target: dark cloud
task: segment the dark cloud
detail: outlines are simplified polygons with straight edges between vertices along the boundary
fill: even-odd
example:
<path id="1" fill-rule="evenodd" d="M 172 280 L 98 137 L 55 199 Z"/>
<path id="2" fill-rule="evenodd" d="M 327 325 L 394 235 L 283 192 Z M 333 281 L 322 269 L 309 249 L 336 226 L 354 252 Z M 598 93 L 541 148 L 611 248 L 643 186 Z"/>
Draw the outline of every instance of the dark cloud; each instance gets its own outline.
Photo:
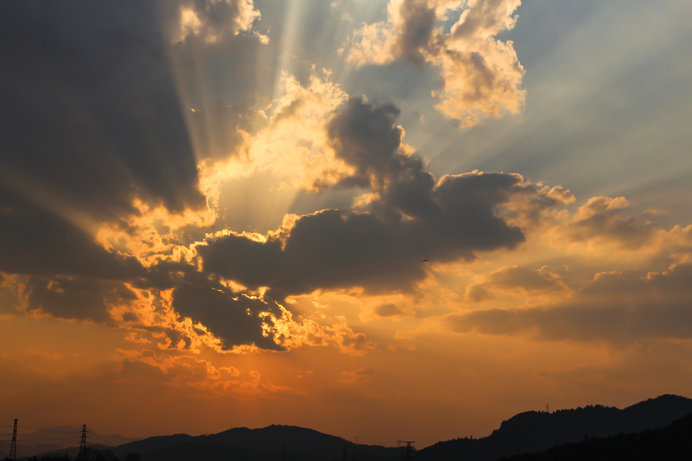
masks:
<path id="1" fill-rule="evenodd" d="M 39 186 L 42 191 L 98 216 L 108 216 L 129 209 L 134 196 L 161 203 L 174 210 L 203 204 L 197 186 L 197 170 L 167 56 L 167 43 L 156 2 L 68 2 L 51 3 L 28 1 L 3 3 L 0 7 L 0 56 L 7 71 L 0 76 L 3 100 L 0 110 L 0 121 L 4 134 L 0 140 L 0 152 L 3 171 L 3 182 L 28 187 Z"/>
<path id="2" fill-rule="evenodd" d="M 132 201 L 135 196 L 175 211 L 204 204 L 199 191 L 196 162 L 179 96 L 170 59 L 171 53 L 188 51 L 226 30 L 235 36 L 258 16 L 250 1 L 188 2 L 128 1 L 115 4 L 107 2 L 47 2 L 27 1 L 0 4 L 0 56 L 5 70 L 0 74 L 2 135 L 0 146 L 0 271 L 23 275 L 29 309 L 62 318 L 110 322 L 108 307 L 130 302 L 134 296 L 124 283 L 130 282 L 155 294 L 163 287 L 174 288 L 174 306 L 182 314 L 209 325 L 228 346 L 249 343 L 276 348 L 272 341 L 262 336 L 257 310 L 272 310 L 248 298 L 235 298 L 220 285 L 190 280 L 190 268 L 184 265 L 174 268 L 184 276 L 175 277 L 159 268 L 146 270 L 133 258 L 122 258 L 103 249 L 86 229 L 91 221 L 116 220 L 123 214 L 133 212 Z M 202 24 L 173 49 L 171 42 L 181 30 L 180 6 L 192 7 Z M 197 114 L 207 122 L 223 112 L 222 122 L 235 121 L 243 128 L 242 110 L 220 104 Z M 212 154 L 238 141 L 230 134 L 221 147 L 201 145 Z M 199 122 L 192 127 L 197 132 L 219 131 L 215 125 L 207 129 Z"/>
<path id="3" fill-rule="evenodd" d="M 82 319 L 104 322 L 110 321 L 106 305 L 121 300 L 126 300 L 131 294 L 123 283 L 145 276 L 145 270 L 135 258 L 116 255 L 108 252 L 94 241 L 91 235 L 75 224 L 25 199 L 0 185 L 0 238 L 0 272 L 19 275 L 27 296 L 27 309 L 39 311 L 61 318 Z"/>
<path id="4" fill-rule="evenodd" d="M 424 51 L 430 52 L 431 44 L 436 18 L 435 8 L 429 6 L 427 1 L 423 0 L 404 0 L 399 9 L 403 24 L 394 44 L 394 53 L 419 65 L 423 65 L 426 59 Z"/>
<path id="5" fill-rule="evenodd" d="M 0 205 L 6 209 L 0 213 L 0 271 L 10 273 L 37 275 L 85 275 L 107 279 L 128 279 L 143 274 L 143 270 L 136 259 L 121 257 L 110 253 L 96 243 L 91 235 L 73 223 L 18 196 L 0 185 Z"/>
<path id="6" fill-rule="evenodd" d="M 541 339 L 556 340 L 629 342 L 648 337 L 692 339 L 692 296 L 688 288 L 692 282 L 692 264 L 683 264 L 667 272 L 642 278 L 636 274 L 602 274 L 572 300 L 556 306 L 521 310 L 502 310 L 498 309 L 479 311 L 451 318 L 452 326 L 459 331 L 477 330 L 483 333 L 513 335 L 521 332 L 534 335 Z"/>
<path id="7" fill-rule="evenodd" d="M 151 268 L 146 277 L 134 282 L 137 287 L 158 293 L 162 290 L 172 289 L 173 299 L 172 306 L 181 317 L 189 317 L 195 322 L 200 322 L 218 338 L 222 340 L 224 348 L 247 344 L 254 344 L 263 349 L 282 349 L 271 337 L 264 336 L 262 326 L 265 321 L 260 314 L 265 312 L 281 317 L 281 312 L 277 304 L 269 298 L 261 299 L 243 294 L 234 293 L 213 277 L 209 277 L 197 271 L 194 267 L 184 263 L 162 262 Z"/>
<path id="8" fill-rule="evenodd" d="M 476 251 L 515 247 L 525 239 L 522 230 L 510 225 L 498 216 L 497 209 L 516 194 L 526 197 L 542 194 L 537 188 L 524 182 L 519 175 L 478 173 L 445 176 L 436 183 L 418 156 L 408 156 L 401 142 L 402 129 L 394 123 L 399 109 L 389 104 L 377 106 L 353 97 L 343 110 L 335 114 L 327 129 L 338 156 L 356 169 L 354 175 L 343 180 L 339 187 L 369 185 L 378 195 L 365 211 L 341 210 L 325 210 L 298 218 L 284 241 L 275 236 L 264 242 L 257 242 L 239 235 L 209 239 L 206 246 L 197 247 L 207 273 L 221 275 L 250 287 L 269 286 L 274 296 L 280 298 L 289 294 L 309 292 L 316 289 L 361 286 L 373 291 L 410 289 L 412 283 L 425 277 L 424 259 L 442 262 L 473 258 Z M 555 201 L 547 200 L 544 206 L 553 206 Z"/>
<path id="9" fill-rule="evenodd" d="M 266 337 L 262 335 L 262 326 L 263 320 L 257 315 L 261 312 L 270 312 L 276 314 L 279 310 L 273 302 L 250 298 L 245 295 L 234 295 L 226 290 L 213 289 L 209 286 L 199 285 L 184 285 L 176 288 L 173 293 L 173 307 L 181 316 L 188 317 L 205 325 L 214 335 L 222 340 L 224 348 L 230 348 L 237 345 L 254 344 L 260 348 L 278 350 L 282 348 L 275 343 L 272 337 Z"/>
<path id="10" fill-rule="evenodd" d="M 278 297 L 294 293 L 304 293 L 320 288 L 332 288 L 363 285 L 371 289 L 382 287 L 393 289 L 409 281 L 422 278 L 424 273 L 420 260 L 424 253 L 409 236 L 404 234 L 395 226 L 369 214 L 361 214 L 336 210 L 328 210 L 300 218 L 294 227 L 283 249 L 279 240 L 271 240 L 266 243 L 258 243 L 240 236 L 231 236 L 209 241 L 208 246 L 197 248 L 204 261 L 204 271 L 230 278 L 250 287 L 269 286 Z"/>
<path id="11" fill-rule="evenodd" d="M 424 192 L 434 187 L 434 177 L 424 169 L 422 161 L 419 157 L 406 155 L 402 150 L 403 129 L 395 122 L 401 111 L 392 104 L 375 105 L 367 103 L 363 98 L 351 97 L 344 110 L 336 114 L 329 123 L 327 130 L 332 144 L 338 157 L 356 169 L 356 173 L 352 176 L 344 179 L 342 183 L 347 185 L 370 186 L 377 191 L 388 196 L 390 200 L 395 200 L 408 207 L 425 208 L 427 204 L 419 202 L 424 199 Z"/>
<path id="12" fill-rule="evenodd" d="M 61 318 L 97 321 L 103 323 L 111 322 L 107 306 L 126 303 L 135 299 L 134 293 L 121 283 L 117 281 L 99 279 L 88 277 L 69 278 L 63 277 L 30 277 L 26 285 L 28 292 L 28 311 L 37 311 Z"/>
<path id="13" fill-rule="evenodd" d="M 401 315 L 403 312 L 399 307 L 391 303 L 383 304 L 376 307 L 374 311 L 377 315 L 383 317 L 387 317 Z"/>

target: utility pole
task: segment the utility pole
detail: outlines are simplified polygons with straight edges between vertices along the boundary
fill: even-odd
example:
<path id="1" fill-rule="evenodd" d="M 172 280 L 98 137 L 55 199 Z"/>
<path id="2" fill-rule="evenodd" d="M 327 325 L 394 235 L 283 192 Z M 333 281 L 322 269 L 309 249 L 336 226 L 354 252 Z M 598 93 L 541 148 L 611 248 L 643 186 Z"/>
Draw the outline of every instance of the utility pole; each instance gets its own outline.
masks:
<path id="1" fill-rule="evenodd" d="M 86 424 L 83 424 L 81 435 L 79 450 L 77 458 L 79 460 L 85 459 L 86 455 L 87 445 L 87 439 L 86 441 L 87 433 Z"/>
<path id="2" fill-rule="evenodd" d="M 407 444 L 404 453 L 404 459 L 407 461 L 411 461 L 413 457 L 413 453 L 412 444 L 416 442 L 412 441 L 407 441 L 399 440 L 398 443 L 399 445 L 403 444 Z"/>
<path id="3" fill-rule="evenodd" d="M 15 418 L 14 421 L 13 431 L 10 449 L 8 460 L 13 461 L 17 460 L 16 459 L 16 449 L 17 433 L 17 429 L 18 419 Z"/>

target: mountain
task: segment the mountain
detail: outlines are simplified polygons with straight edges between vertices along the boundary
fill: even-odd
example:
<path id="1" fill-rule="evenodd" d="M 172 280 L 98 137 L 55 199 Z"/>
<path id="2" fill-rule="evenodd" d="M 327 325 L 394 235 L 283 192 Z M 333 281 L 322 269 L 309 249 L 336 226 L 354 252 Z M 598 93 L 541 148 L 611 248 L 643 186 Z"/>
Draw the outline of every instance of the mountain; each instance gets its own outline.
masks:
<path id="1" fill-rule="evenodd" d="M 193 437 L 182 434 L 168 436 L 154 437 L 116 447 L 113 451 L 121 460 L 131 453 L 138 453 L 143 461 L 180 461 L 253 460 L 318 460 L 322 461 L 352 459 L 380 461 L 399 459 L 403 449 L 356 444 L 335 436 L 324 434 L 314 430 L 292 426 L 273 425 L 259 429 L 235 428 L 220 433 Z"/>
<path id="2" fill-rule="evenodd" d="M 598 405 L 552 412 L 529 412 L 521 413 L 505 421 L 487 437 L 476 439 L 456 439 L 437 443 L 414 453 L 415 461 L 493 461 L 513 455 L 542 452 L 556 446 L 576 443 L 588 438 L 588 443 L 596 444 L 595 440 L 622 434 L 631 434 L 666 426 L 687 415 L 692 415 L 692 400 L 674 395 L 665 395 L 621 409 Z M 223 461 L 229 460 L 248 461 L 342 461 L 400 461 L 403 457 L 405 448 L 359 445 L 338 437 L 299 427 L 273 425 L 259 429 L 237 428 L 215 434 L 195 436 L 184 434 L 152 437 L 120 445 L 111 450 L 121 460 L 134 453 L 139 454 L 141 461 Z"/>
<path id="3" fill-rule="evenodd" d="M 634 434 L 624 434 L 607 438 L 591 438 L 580 443 L 561 445 L 542 453 L 518 455 L 503 459 L 503 461 L 575 461 L 579 460 L 602 461 L 617 461 L 621 460 L 634 461 L 662 460 L 671 461 L 689 461 L 692 457 L 692 415 L 688 415 L 666 427 L 653 430 L 649 430 Z"/>
<path id="4" fill-rule="evenodd" d="M 503 422 L 500 427 L 487 437 L 479 439 L 458 439 L 437 443 L 420 451 L 416 457 L 420 460 L 441 461 L 463 459 L 467 460 L 490 461 L 521 453 L 541 452 L 557 445 L 578 442 L 587 437 L 608 437 L 623 433 L 634 433 L 667 425 L 680 418 L 692 413 L 692 399 L 671 395 L 664 395 L 657 398 L 638 403 L 622 410 L 598 405 L 569 410 L 562 410 L 551 413 L 534 411 L 521 413 Z"/>

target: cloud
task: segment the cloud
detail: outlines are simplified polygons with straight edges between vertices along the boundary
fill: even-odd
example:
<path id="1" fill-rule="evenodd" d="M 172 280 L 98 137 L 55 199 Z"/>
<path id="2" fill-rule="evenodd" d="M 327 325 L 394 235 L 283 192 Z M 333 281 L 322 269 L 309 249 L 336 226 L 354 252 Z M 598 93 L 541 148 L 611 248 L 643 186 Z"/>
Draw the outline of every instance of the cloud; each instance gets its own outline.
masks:
<path id="1" fill-rule="evenodd" d="M 336 161 L 328 142 L 325 128 L 330 116 L 347 98 L 347 94 L 335 83 L 328 80 L 328 76 L 315 71 L 304 85 L 294 77 L 286 74 L 281 75 L 278 87 L 279 92 L 269 107 L 255 108 L 241 117 L 248 131 L 234 122 L 227 126 L 222 125 L 223 121 L 212 121 L 211 130 L 219 129 L 211 138 L 218 140 L 220 132 L 226 130 L 225 137 L 236 138 L 237 145 L 223 156 L 206 159 L 200 164 L 202 190 L 212 203 L 218 202 L 222 183 L 236 179 L 262 175 L 272 177 L 279 183 L 272 186 L 276 189 L 317 189 L 331 186 L 343 173 L 343 162 Z M 214 147 L 210 151 L 204 148 L 205 155 L 213 155 Z M 206 119 L 204 112 L 203 108 L 201 116 Z M 230 146 L 222 142 L 226 149 Z"/>
<path id="2" fill-rule="evenodd" d="M 568 239 L 575 241 L 603 240 L 614 242 L 626 249 L 637 249 L 647 244 L 654 235 L 656 230 L 650 222 L 640 221 L 622 214 L 622 210 L 627 208 L 629 204 L 625 197 L 617 197 L 597 196 L 589 199 L 586 204 L 582 205 L 571 221 L 562 230 Z"/>
<path id="3" fill-rule="evenodd" d="M 394 304 L 390 303 L 385 303 L 387 304 L 382 304 L 376 307 L 374 311 L 378 316 L 383 317 L 388 317 L 397 316 L 403 314 L 403 311 L 399 307 Z"/>
<path id="4" fill-rule="evenodd" d="M 295 314 L 283 306 L 279 306 L 280 310 L 280 315 L 268 313 L 262 317 L 266 321 L 264 333 L 273 339 L 275 343 L 286 349 L 293 349 L 304 346 L 317 347 L 333 347 L 343 354 L 354 356 L 361 356 L 378 346 L 376 343 L 368 339 L 365 333 L 356 331 L 344 322 L 342 318 L 336 318 L 329 322 L 315 320 L 308 315 L 299 315 Z"/>
<path id="5" fill-rule="evenodd" d="M 649 338 L 692 338 L 692 298 L 688 288 L 692 280 L 692 264 L 681 264 L 661 273 L 651 273 L 643 277 L 636 274 L 606 273 L 600 274 L 571 300 L 548 307 L 510 310 L 495 309 L 479 311 L 450 317 L 451 326 L 458 331 L 476 331 L 487 334 L 501 334 L 505 335 L 526 334 L 545 340 L 600 341 L 627 343 Z"/>
<path id="6" fill-rule="evenodd" d="M 70 2 L 61 5 L 30 1 L 3 5 L 0 29 L 0 57 L 11 72 L 4 72 L 0 79 L 5 97 L 0 112 L 0 121 L 6 133 L 0 141 L 3 167 L 2 182 L 40 200 L 48 196 L 96 216 L 109 217 L 131 209 L 132 199 L 136 196 L 155 202 L 160 202 L 175 210 L 203 205 L 203 199 L 198 190 L 196 165 L 167 57 L 167 44 L 158 29 L 159 13 L 154 2 L 133 2 L 121 5 L 102 3 L 83 4 Z"/>
<path id="7" fill-rule="evenodd" d="M 474 302 L 478 302 L 493 298 L 493 292 L 498 291 L 508 293 L 516 293 L 523 296 L 563 291 L 568 289 L 562 280 L 560 274 L 555 272 L 544 266 L 536 270 L 524 267 L 508 266 L 498 269 L 477 281 L 468 285 L 466 289 L 466 300 Z"/>
<path id="8" fill-rule="evenodd" d="M 515 27 L 517 16 L 514 11 L 521 5 L 521 0 L 471 0 L 467 2 L 444 0 L 389 0 L 387 20 L 365 25 L 353 35 L 348 51 L 348 59 L 358 65 L 369 63 L 389 64 L 397 60 L 404 60 L 419 65 L 429 64 L 438 70 L 441 82 L 439 89 L 432 93 L 438 101 L 436 108 L 447 117 L 458 120 L 463 128 L 476 124 L 485 117 L 497 117 L 507 112 L 516 114 L 522 109 L 526 92 L 521 88 L 524 70 L 519 62 L 512 42 L 499 40 L 497 35 Z M 450 26 L 445 26 L 450 20 L 450 16 L 459 14 L 458 19 Z"/>
<path id="9" fill-rule="evenodd" d="M 222 286 L 162 274 L 161 268 L 145 269 L 141 263 L 154 264 L 160 259 L 182 260 L 188 256 L 179 248 L 195 240 L 193 229 L 185 229 L 185 224 L 210 225 L 210 218 L 193 215 L 204 211 L 205 199 L 199 189 L 197 160 L 188 131 L 177 79 L 170 58 L 219 40 L 227 40 L 251 28 L 260 15 L 249 0 L 134 2 L 120 5 L 70 2 L 58 5 L 32 1 L 0 5 L 0 57 L 12 72 L 3 72 L 0 81 L 5 97 L 0 108 L 0 121 L 6 134 L 0 140 L 0 272 L 19 275 L 13 278 L 23 295 L 21 301 L 24 312 L 38 312 L 60 318 L 87 320 L 113 324 L 112 313 L 130 308 L 142 315 L 148 312 L 143 304 L 164 304 L 165 290 L 173 290 L 174 305 L 182 317 L 195 310 L 195 319 L 212 325 L 223 347 L 254 343 L 267 348 L 278 347 L 263 335 L 257 311 L 247 316 L 247 308 L 268 310 L 268 306 L 246 298 L 236 299 Z M 189 347 L 195 334 L 181 321 L 160 315 L 146 327 L 160 327 L 170 336 L 180 335 Z M 131 287 L 145 287 L 149 299 L 140 299 Z M 181 27 L 188 27 L 181 43 L 171 45 Z M 194 16 L 187 16 L 196 26 L 181 24 L 186 7 Z M 179 270 L 190 274 L 190 266 L 183 263 Z M 122 318 L 140 318 L 129 311 Z"/>
<path id="10" fill-rule="evenodd" d="M 225 35 L 235 36 L 241 32 L 251 30 L 253 25 L 261 16 L 260 12 L 255 7 L 252 0 L 188 0 L 179 2 L 178 35 L 174 40 L 182 42 L 191 38 L 198 38 L 209 43 L 214 43 L 223 39 Z"/>
<path id="11" fill-rule="evenodd" d="M 134 294 L 124 285 L 117 281 L 111 281 L 88 277 L 69 278 L 59 277 L 50 278 L 44 277 L 30 277 L 25 286 L 28 294 L 27 305 L 27 311 L 37 311 L 61 318 L 98 321 L 108 323 L 110 319 L 107 306 L 127 302 L 135 298 Z"/>
<path id="12" fill-rule="evenodd" d="M 423 162 L 402 143 L 403 129 L 394 123 L 399 110 L 393 105 L 373 105 L 361 98 L 351 98 L 343 109 L 335 113 L 327 128 L 336 156 L 354 168 L 354 174 L 342 178 L 337 187 L 364 186 L 369 184 L 374 193 L 362 208 L 348 210 L 330 209 L 294 217 L 260 241 L 238 234 L 210 238 L 198 249 L 206 273 L 221 276 L 253 288 L 265 286 L 279 299 L 291 294 L 307 293 L 320 288 L 328 289 L 361 286 L 373 292 L 411 289 L 412 283 L 425 278 L 424 259 L 445 262 L 474 258 L 476 252 L 515 247 L 525 240 L 521 229 L 510 225 L 498 215 L 498 209 L 518 195 L 548 208 L 561 202 L 550 197 L 548 188 L 533 185 L 516 174 L 485 174 L 476 172 L 459 175 L 448 175 L 437 180 L 424 169 Z"/>
<path id="13" fill-rule="evenodd" d="M 433 38 L 434 27 L 437 19 L 435 8 L 429 7 L 427 2 L 416 0 L 404 0 L 399 8 L 399 15 L 400 29 L 396 35 L 395 41 L 393 44 L 393 54 L 400 56 L 413 62 L 422 65 L 425 61 L 425 53 L 431 51 L 431 42 Z"/>
<path id="14" fill-rule="evenodd" d="M 142 274 L 142 269 L 137 260 L 109 253 L 96 243 L 91 235 L 83 229 L 49 211 L 42 208 L 7 189 L 0 183 L 0 203 L 8 209 L 0 214 L 0 251 L 3 256 L 0 260 L 0 271 L 9 273 L 33 275 L 86 275 L 108 279 L 129 278 Z"/>
<path id="15" fill-rule="evenodd" d="M 263 320 L 259 315 L 264 312 L 278 311 L 277 307 L 269 302 L 251 298 L 245 295 L 235 295 L 219 288 L 200 284 L 176 287 L 173 293 L 173 306 L 178 315 L 191 317 L 195 322 L 200 322 L 208 328 L 214 335 L 222 340 L 222 347 L 226 350 L 238 345 L 253 344 L 260 348 L 277 350 L 282 348 L 271 339 L 263 334 Z"/>
<path id="16" fill-rule="evenodd" d="M 342 371 L 341 374 L 343 377 L 341 381 L 347 383 L 352 383 L 364 378 L 375 374 L 375 370 L 372 368 L 362 368 L 357 370 L 349 371 Z"/>

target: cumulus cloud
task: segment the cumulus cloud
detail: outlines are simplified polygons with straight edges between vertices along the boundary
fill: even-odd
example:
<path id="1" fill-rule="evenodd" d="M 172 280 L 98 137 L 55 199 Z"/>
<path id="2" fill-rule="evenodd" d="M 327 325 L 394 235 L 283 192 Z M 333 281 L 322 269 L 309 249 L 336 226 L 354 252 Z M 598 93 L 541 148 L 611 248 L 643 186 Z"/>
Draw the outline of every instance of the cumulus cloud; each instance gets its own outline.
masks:
<path id="1" fill-rule="evenodd" d="M 521 87 L 524 70 L 519 62 L 512 41 L 503 41 L 497 38 L 500 33 L 514 28 L 517 18 L 515 11 L 521 5 L 521 0 L 470 0 L 466 2 L 443 0 L 389 0 L 387 21 L 366 25 L 354 34 L 348 53 L 348 60 L 360 65 L 367 63 L 386 64 L 398 60 L 407 60 L 417 65 L 430 64 L 439 71 L 441 79 L 440 88 L 432 93 L 438 100 L 436 107 L 442 114 L 459 121 L 462 127 L 471 126 L 486 117 L 496 117 L 506 112 L 518 113 L 524 105 L 525 93 Z M 451 27 L 445 27 L 444 23 L 458 13 L 458 18 Z"/>
<path id="2" fill-rule="evenodd" d="M 353 174 L 342 178 L 339 187 L 369 185 L 374 194 L 362 209 L 327 209 L 288 220 L 283 227 L 259 240 L 236 234 L 207 239 L 206 245 L 198 247 L 205 272 L 234 280 L 248 287 L 269 287 L 273 296 L 281 298 L 291 294 L 307 293 L 316 289 L 361 286 L 371 291 L 405 290 L 425 276 L 424 259 L 443 262 L 474 258 L 476 252 L 515 247 L 525 239 L 521 229 L 510 225 L 498 215 L 498 209 L 517 194 L 529 198 L 545 195 L 538 202 L 549 208 L 560 202 L 549 197 L 546 189 L 532 184 L 515 174 L 487 174 L 477 173 L 445 176 L 437 180 L 426 170 L 420 157 L 413 155 L 402 142 L 403 130 L 394 122 L 399 110 L 393 105 L 373 105 L 361 98 L 352 98 L 344 108 L 333 116 L 327 129 L 338 158 L 354 168 Z"/>
<path id="3" fill-rule="evenodd" d="M 234 36 L 243 31 L 251 30 L 253 23 L 261 17 L 260 11 L 255 8 L 252 0 L 187 0 L 179 2 L 178 35 L 173 40 L 184 41 L 190 38 L 199 38 L 206 42 L 214 43 L 222 39 L 227 35 Z"/>
<path id="4" fill-rule="evenodd" d="M 9 70 L 0 77 L 6 95 L 0 114 L 6 135 L 0 139 L 0 274 L 5 289 L 12 284 L 22 311 L 105 323 L 123 328 L 137 341 L 152 341 L 164 350 L 227 351 L 329 346 L 356 356 L 376 346 L 368 337 L 340 320 L 320 321 L 283 304 L 289 295 L 361 286 L 370 294 L 411 290 L 430 273 L 426 262 L 472 261 L 480 252 L 515 248 L 524 242 L 526 232 L 556 207 L 575 201 L 569 190 L 533 183 L 517 174 L 475 172 L 434 177 L 419 154 L 404 142 L 405 130 L 396 123 L 400 111 L 394 104 L 374 104 L 361 97 L 351 97 L 319 69 L 301 79 L 283 74 L 270 105 L 213 104 L 188 89 L 203 85 L 188 67 L 207 66 L 218 54 L 192 59 L 208 47 L 221 54 L 231 41 L 252 38 L 260 14 L 250 0 L 173 1 L 132 3 L 116 7 L 100 4 L 54 6 L 30 2 L 0 5 L 0 54 Z M 440 110 L 467 125 L 482 117 L 520 109 L 522 70 L 511 43 L 498 40 L 498 34 L 515 26 L 518 0 L 437 1 L 403 0 L 389 2 L 389 21 L 365 29 L 350 51 L 352 58 L 383 63 L 399 60 L 436 67 L 445 81 L 437 93 Z M 208 205 L 217 205 L 224 180 L 265 174 L 277 191 L 308 189 L 317 195 L 347 191 L 354 204 L 286 215 L 281 226 L 262 235 L 227 230 Z M 613 240 L 630 249 L 647 242 L 655 231 L 650 224 L 626 217 L 624 198 L 595 197 L 558 228 L 569 241 Z M 477 301 L 514 290 L 532 295 L 566 290 L 560 276 L 547 268 L 534 270 L 511 266 L 477 279 L 467 288 L 467 299 Z M 552 314 L 549 308 L 532 312 L 477 313 L 464 319 L 464 325 L 490 325 L 483 315 L 509 318 L 497 328 L 517 331 Z M 372 312 L 380 317 L 402 316 L 402 308 L 379 300 Z M 579 294 L 597 307 L 603 299 L 595 294 L 607 275 Z M 678 228 L 678 245 L 684 249 L 689 229 Z M 367 55 L 366 34 L 380 55 Z M 660 277 L 667 281 L 683 265 Z M 662 280 L 655 289 L 669 290 Z"/>
<path id="5" fill-rule="evenodd" d="M 165 290 L 172 290 L 178 320 L 195 310 L 197 322 L 215 323 L 224 348 L 246 343 L 274 349 L 277 345 L 262 335 L 257 303 L 248 298 L 236 299 L 222 287 L 163 275 L 159 268 L 145 269 L 142 264 L 168 258 L 185 260 L 188 255 L 172 248 L 194 242 L 195 236 L 180 238 L 164 228 L 210 224 L 209 217 L 192 216 L 188 221 L 186 213 L 201 213 L 206 199 L 200 191 L 196 156 L 190 139 L 169 52 L 187 7 L 194 14 L 187 19 L 198 24 L 187 31 L 177 49 L 187 50 L 249 30 L 260 14 L 249 0 L 211 0 L 207 2 L 132 2 L 121 4 L 65 2 L 59 5 L 33 1 L 0 5 L 0 56 L 11 72 L 3 72 L 0 81 L 4 96 L 0 114 L 4 135 L 0 141 L 0 271 L 13 276 L 24 309 L 63 318 L 113 323 L 113 314 L 133 306 L 143 315 L 142 304 L 164 304 Z M 161 328 L 172 335 L 185 333 L 182 323 L 159 316 L 144 326 Z M 142 300 L 132 287 L 144 287 L 150 299 Z M 135 314 L 123 312 L 121 318 L 139 318 Z M 182 273 L 190 273 L 190 266 L 182 263 Z M 131 241 L 143 248 L 134 249 L 125 242 Z M 191 296 L 206 302 L 194 303 Z"/>
<path id="6" fill-rule="evenodd" d="M 283 73 L 279 81 L 278 93 L 270 106 L 261 109 L 255 108 L 241 117 L 246 127 L 233 123 L 224 127 L 222 121 L 213 122 L 214 127 L 218 123 L 219 130 L 228 130 L 226 136 L 235 137 L 235 150 L 227 150 L 225 156 L 206 159 L 200 164 L 201 184 L 206 196 L 214 203 L 218 200 L 222 184 L 235 179 L 261 175 L 270 176 L 277 182 L 276 187 L 286 190 L 295 189 L 320 189 L 331 186 L 345 172 L 343 162 L 336 161 L 329 145 L 325 127 L 332 112 L 347 99 L 347 94 L 335 83 L 328 80 L 327 76 L 315 71 L 304 85 L 294 77 Z M 215 151 L 212 145 L 212 150 L 202 149 L 205 153 Z M 212 138 L 219 140 L 217 132 Z M 254 126 L 256 130 L 250 130 L 249 126 Z"/>
<path id="7" fill-rule="evenodd" d="M 620 343 L 636 341 L 647 338 L 692 338 L 692 298 L 688 288 L 692 280 L 692 264 L 681 264 L 661 273 L 651 273 L 644 276 L 634 273 L 606 273 L 597 275 L 589 285 L 578 293 L 572 300 L 555 305 L 537 308 L 512 310 L 493 309 L 452 316 L 450 322 L 456 331 L 468 331 L 473 330 L 488 334 L 527 334 L 546 340 L 603 341 Z"/>
<path id="8" fill-rule="evenodd" d="M 562 232 L 572 241 L 579 241 L 602 240 L 614 242 L 626 249 L 636 249 L 647 243 L 654 236 L 656 229 L 650 222 L 638 220 L 625 215 L 621 212 L 628 207 L 629 203 L 625 197 L 613 197 L 599 196 L 590 198 L 587 203 L 581 206 L 571 221 L 562 228 Z"/>

